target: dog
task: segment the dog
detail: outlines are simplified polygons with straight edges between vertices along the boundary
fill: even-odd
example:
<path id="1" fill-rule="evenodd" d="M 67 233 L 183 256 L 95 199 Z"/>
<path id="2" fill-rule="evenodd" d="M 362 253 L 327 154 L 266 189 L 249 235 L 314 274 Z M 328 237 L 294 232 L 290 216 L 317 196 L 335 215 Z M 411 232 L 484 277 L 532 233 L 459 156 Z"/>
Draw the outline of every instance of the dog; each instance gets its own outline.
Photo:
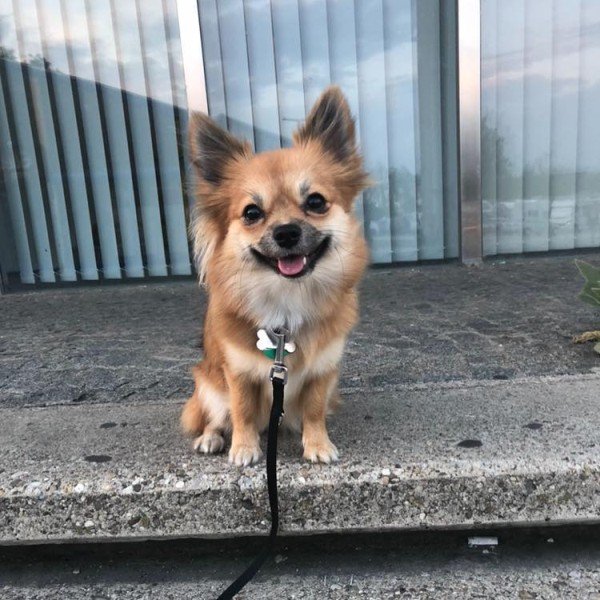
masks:
<path id="1" fill-rule="evenodd" d="M 261 458 L 260 433 L 267 427 L 272 398 L 269 374 L 273 362 L 257 348 L 257 331 L 285 327 L 297 349 L 285 359 L 290 374 L 286 388 L 284 424 L 302 433 L 303 457 L 312 462 L 329 463 L 338 459 L 338 451 L 327 433 L 326 417 L 340 403 L 337 390 L 339 366 L 348 333 L 356 323 L 358 315 L 357 285 L 368 263 L 368 248 L 352 207 L 358 194 L 370 184 L 356 145 L 354 121 L 345 98 L 338 87 L 329 87 L 322 93 L 303 124 L 293 134 L 292 147 L 254 154 L 249 144 L 235 138 L 204 114 L 192 115 L 189 131 L 190 158 L 195 168 L 197 184 L 191 231 L 199 280 L 207 286 L 208 302 L 204 326 L 204 359 L 193 370 L 195 389 L 185 406 L 180 419 L 185 432 L 195 436 L 194 450 L 208 454 L 220 452 L 225 448 L 224 433 L 231 432 L 230 462 L 238 466 L 252 465 Z"/>

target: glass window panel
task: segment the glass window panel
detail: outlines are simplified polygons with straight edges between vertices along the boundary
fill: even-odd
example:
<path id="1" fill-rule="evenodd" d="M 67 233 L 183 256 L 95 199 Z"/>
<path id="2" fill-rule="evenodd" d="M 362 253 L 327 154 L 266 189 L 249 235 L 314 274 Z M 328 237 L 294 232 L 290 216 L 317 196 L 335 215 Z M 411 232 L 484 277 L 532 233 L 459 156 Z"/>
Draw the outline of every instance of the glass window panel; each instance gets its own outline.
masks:
<path id="1" fill-rule="evenodd" d="M 355 114 L 365 164 L 376 184 L 359 199 L 357 206 L 375 263 L 449 258 L 458 256 L 457 160 L 456 155 L 456 17 L 454 4 L 433 0 L 363 0 L 355 3 L 339 0 L 199 0 L 209 112 L 218 121 L 262 150 L 289 145 L 294 131 L 324 87 L 333 82 L 341 86 Z M 443 134 L 453 138 L 442 142 Z"/>
<path id="2" fill-rule="evenodd" d="M 187 102 L 183 63 L 194 58 L 184 55 L 179 33 L 178 0 L 0 0 L 0 111 L 2 195 L 7 199 L 1 210 L 0 263 L 4 276 L 27 283 L 192 274 L 186 227 L 190 174 L 186 159 Z M 451 258 L 458 255 L 458 226 L 456 140 L 456 17 L 454 3 L 429 0 L 197 0 L 203 57 L 198 56 L 198 69 L 203 67 L 209 113 L 223 126 L 249 141 L 257 151 L 285 147 L 321 91 L 332 82 L 341 86 L 356 117 L 358 138 L 375 185 L 358 198 L 356 208 L 376 263 Z M 584 178 L 576 182 L 583 191 L 590 183 Z M 581 111 L 589 111 L 590 99 Z"/>
<path id="3" fill-rule="evenodd" d="M 9 280 L 27 283 L 192 274 L 187 232 L 183 156 L 187 110 L 176 0 L 125 1 L 101 0 L 0 0 L 0 114 L 2 195 L 7 201 L 1 212 L 3 239 L 0 248 L 0 266 Z"/>
<path id="4" fill-rule="evenodd" d="M 594 0 L 482 0 L 482 190 L 484 229 L 484 251 L 486 255 L 594 247 L 600 246 L 600 160 L 597 149 L 600 131 L 600 4 Z"/>

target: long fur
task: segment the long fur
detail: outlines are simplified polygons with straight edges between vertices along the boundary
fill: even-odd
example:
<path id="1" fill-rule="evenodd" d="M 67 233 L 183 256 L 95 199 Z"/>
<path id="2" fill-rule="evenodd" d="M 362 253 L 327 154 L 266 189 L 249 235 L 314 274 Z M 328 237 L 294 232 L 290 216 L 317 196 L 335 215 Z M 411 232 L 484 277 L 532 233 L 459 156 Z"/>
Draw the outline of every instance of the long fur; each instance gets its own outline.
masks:
<path id="1" fill-rule="evenodd" d="M 204 335 L 204 357 L 194 372 L 196 387 L 182 414 L 183 430 L 197 436 L 194 446 L 202 452 L 216 452 L 224 447 L 224 433 L 231 431 L 230 461 L 238 465 L 250 464 L 260 457 L 259 433 L 267 424 L 270 401 L 268 374 L 271 363 L 255 347 L 257 328 L 289 327 L 298 350 L 288 357 L 289 381 L 286 391 L 286 423 L 302 432 L 305 459 L 326 462 L 337 459 L 337 450 L 328 437 L 324 418 L 338 402 L 337 388 L 338 371 L 346 337 L 358 317 L 356 286 L 368 261 L 366 244 L 352 210 L 354 199 L 369 182 L 356 146 L 353 118 L 339 88 L 327 88 L 295 135 L 293 148 L 253 155 L 248 145 L 237 140 L 205 116 L 194 117 L 190 130 L 190 146 L 198 183 L 191 232 L 200 280 L 206 283 L 209 296 Z M 297 279 L 289 279 L 257 259 L 255 252 L 269 241 L 277 224 L 296 222 L 322 239 L 329 238 L 329 247 L 310 272 Z M 306 196 L 317 193 L 327 200 L 327 212 L 318 215 L 306 209 Z M 257 203 L 264 210 L 264 218 L 254 224 L 244 220 L 244 208 Z"/>

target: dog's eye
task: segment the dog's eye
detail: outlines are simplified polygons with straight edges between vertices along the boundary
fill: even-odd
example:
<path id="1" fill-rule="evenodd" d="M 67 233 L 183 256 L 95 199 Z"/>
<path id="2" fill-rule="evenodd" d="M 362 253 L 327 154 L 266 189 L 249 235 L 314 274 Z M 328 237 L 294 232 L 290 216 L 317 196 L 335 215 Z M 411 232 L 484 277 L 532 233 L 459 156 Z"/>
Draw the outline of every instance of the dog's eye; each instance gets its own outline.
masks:
<path id="1" fill-rule="evenodd" d="M 325 199 L 321 194 L 317 193 L 311 193 L 307 198 L 305 202 L 305 210 L 316 213 L 321 214 L 327 212 L 328 208 L 327 203 Z"/>
<path id="2" fill-rule="evenodd" d="M 244 208 L 243 215 L 244 220 L 249 224 L 253 223 L 263 218 L 264 214 L 261 208 L 254 204 L 250 204 Z"/>

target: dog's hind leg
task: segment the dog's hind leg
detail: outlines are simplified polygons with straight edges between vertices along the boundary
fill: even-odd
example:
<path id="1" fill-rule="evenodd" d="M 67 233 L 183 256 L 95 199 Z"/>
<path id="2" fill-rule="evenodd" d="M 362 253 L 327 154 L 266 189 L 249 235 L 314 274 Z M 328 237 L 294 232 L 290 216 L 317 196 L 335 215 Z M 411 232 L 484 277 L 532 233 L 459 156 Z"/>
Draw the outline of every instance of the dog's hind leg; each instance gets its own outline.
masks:
<path id="1" fill-rule="evenodd" d="M 219 429 L 214 429 L 209 426 L 207 426 L 202 434 L 194 439 L 193 446 L 194 450 L 206 454 L 213 454 L 221 452 L 224 448 L 225 442 L 224 438 Z"/>
<path id="2" fill-rule="evenodd" d="M 200 368 L 195 368 L 194 372 L 195 386 L 194 392 L 185 405 L 181 417 L 181 422 L 185 432 L 197 436 L 192 444 L 196 451 L 208 454 L 218 453 L 223 450 L 225 443 L 222 433 L 227 426 L 228 416 L 228 407 L 226 395 L 218 392 L 205 380 Z"/>
<path id="3" fill-rule="evenodd" d="M 208 416 L 204 407 L 199 393 L 201 372 L 201 362 L 193 368 L 193 374 L 195 386 L 193 394 L 187 401 L 180 416 L 180 420 L 183 431 L 189 435 L 201 434 L 204 430 L 208 421 Z"/>
<path id="4" fill-rule="evenodd" d="M 192 396 L 189 398 L 184 406 L 180 419 L 182 427 L 185 433 L 191 435 L 201 433 L 203 432 L 207 424 L 207 417 L 203 407 L 199 399 L 196 388 Z"/>

